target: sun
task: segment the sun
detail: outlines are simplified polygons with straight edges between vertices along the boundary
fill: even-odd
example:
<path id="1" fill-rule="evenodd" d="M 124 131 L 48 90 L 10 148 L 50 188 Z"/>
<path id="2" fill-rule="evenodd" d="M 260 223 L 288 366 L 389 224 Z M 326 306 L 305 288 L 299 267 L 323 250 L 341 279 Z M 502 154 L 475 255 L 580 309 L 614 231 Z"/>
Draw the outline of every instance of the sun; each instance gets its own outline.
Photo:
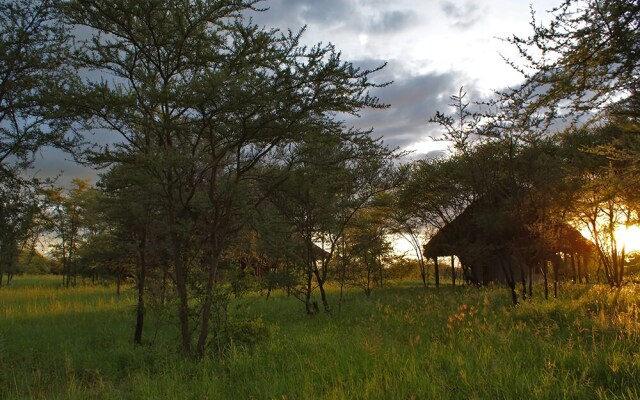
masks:
<path id="1" fill-rule="evenodd" d="M 625 246 L 625 252 L 629 253 L 636 251 L 640 251 L 640 226 L 634 225 L 629 227 L 621 226 L 615 230 L 614 234 L 618 243 L 619 249 L 623 243 Z"/>

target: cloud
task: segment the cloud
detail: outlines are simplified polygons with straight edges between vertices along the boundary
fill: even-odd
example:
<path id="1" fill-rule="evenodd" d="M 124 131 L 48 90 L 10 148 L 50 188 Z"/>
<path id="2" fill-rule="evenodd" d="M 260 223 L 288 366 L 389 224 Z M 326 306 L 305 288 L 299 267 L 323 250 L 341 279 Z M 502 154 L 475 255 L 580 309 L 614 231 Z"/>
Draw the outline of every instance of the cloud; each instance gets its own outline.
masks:
<path id="1" fill-rule="evenodd" d="M 358 11 L 351 2 L 343 0 L 325 0 L 321 1 L 313 0 L 302 1 L 303 5 L 301 12 L 302 20 L 309 23 L 316 23 L 325 26 L 338 26 L 350 23 L 353 19 L 359 15 Z"/>
<path id="2" fill-rule="evenodd" d="M 373 18 L 369 25 L 368 30 L 370 33 L 387 34 L 402 31 L 414 25 L 417 21 L 416 14 L 410 11 L 393 10 L 383 12 Z"/>
<path id="3" fill-rule="evenodd" d="M 88 179 L 93 183 L 97 182 L 98 178 L 98 171 L 86 166 L 74 162 L 71 155 L 55 148 L 45 147 L 38 152 L 33 168 L 27 172 L 27 175 L 36 177 L 40 179 L 50 179 L 55 180 L 57 186 L 70 187 L 72 180 L 76 178 L 81 179 Z"/>
<path id="4" fill-rule="evenodd" d="M 461 71 L 433 72 L 422 74 L 412 74 L 398 61 L 390 61 L 387 67 L 371 77 L 374 82 L 393 82 L 390 86 L 372 90 L 371 94 L 379 97 L 381 102 L 389 105 L 387 109 L 375 110 L 362 110 L 360 118 L 352 117 L 346 118 L 345 124 L 362 129 L 373 129 L 373 137 L 382 137 L 384 142 L 391 148 L 416 150 L 411 158 L 441 156 L 449 144 L 438 140 L 442 137 L 442 130 L 437 124 L 427 122 L 437 111 L 452 113 L 450 96 L 457 94 L 462 86 L 467 93 L 467 99 L 470 103 L 489 100 L 478 87 L 478 83 Z M 370 69 L 381 64 L 382 60 L 372 59 L 363 59 L 353 63 L 363 69 Z"/>
<path id="5" fill-rule="evenodd" d="M 380 4 L 376 2 L 358 2 L 351 0 L 272 0 L 266 6 L 270 10 L 260 13 L 249 13 L 257 24 L 286 29 L 290 28 L 294 29 L 307 24 L 315 26 L 321 26 L 325 29 L 331 29 L 349 32 L 356 32 L 372 34 L 386 34 L 399 32 L 415 25 L 418 21 L 415 12 L 411 10 L 390 9 L 388 3 Z"/>
<path id="6" fill-rule="evenodd" d="M 326 28 L 332 27 L 346 23 L 350 19 L 357 14 L 353 5 L 347 0 L 325 0 L 321 1 L 309 0 L 273 0 L 263 5 L 269 9 L 265 12 L 255 13 L 248 13 L 254 20 L 258 24 L 286 29 L 290 28 L 294 29 L 306 24 L 320 24 Z"/>
<path id="7" fill-rule="evenodd" d="M 475 3 L 468 0 L 463 3 L 456 3 L 449 0 L 441 1 L 440 7 L 447 17 L 449 17 L 452 21 L 453 26 L 462 29 L 468 29 L 477 23 L 481 18 L 483 14 L 483 10 Z"/>
<path id="8" fill-rule="evenodd" d="M 474 82 L 470 82 L 468 78 L 461 72 L 432 73 L 413 75 L 399 64 L 392 61 L 387 67 L 372 77 L 372 81 L 379 82 L 395 81 L 390 85 L 384 88 L 374 89 L 371 94 L 378 96 L 383 103 L 388 104 L 390 108 L 379 110 L 364 110 L 359 118 L 347 118 L 345 122 L 349 125 L 364 129 L 374 128 L 373 136 L 382 138 L 389 147 L 398 147 L 402 148 L 417 147 L 426 148 L 432 137 L 439 137 L 441 133 L 437 125 L 427 122 L 437 111 L 449 112 L 449 96 L 456 93 L 462 84 L 469 91 L 469 100 L 480 100 L 477 94 L 473 89 Z M 380 60 L 367 59 L 354 62 L 354 65 L 360 66 L 364 69 L 382 64 Z M 439 144 L 433 146 L 432 150 L 437 150 L 443 146 Z"/>

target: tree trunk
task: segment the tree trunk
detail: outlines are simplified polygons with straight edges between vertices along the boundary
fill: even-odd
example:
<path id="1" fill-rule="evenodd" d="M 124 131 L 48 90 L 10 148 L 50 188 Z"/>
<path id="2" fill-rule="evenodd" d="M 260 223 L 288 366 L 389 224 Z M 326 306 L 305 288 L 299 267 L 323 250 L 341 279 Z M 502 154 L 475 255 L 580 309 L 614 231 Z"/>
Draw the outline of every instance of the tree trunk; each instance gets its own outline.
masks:
<path id="1" fill-rule="evenodd" d="M 209 272 L 207 279 L 205 293 L 205 298 L 201 312 L 201 321 L 200 332 L 197 344 L 196 355 L 198 359 L 202 359 L 205 355 L 207 339 L 209 334 L 211 313 L 213 300 L 213 291 L 215 287 L 218 267 L 220 243 L 217 239 L 213 239 L 210 263 L 209 268 Z"/>
<path id="2" fill-rule="evenodd" d="M 625 254 L 625 250 L 624 246 L 623 246 L 620 257 L 619 268 L 618 272 L 619 272 L 617 279 L 617 287 L 621 287 L 623 282 L 624 274 Z"/>
<path id="3" fill-rule="evenodd" d="M 543 275 L 544 285 L 544 292 L 545 300 L 548 300 L 548 291 L 549 293 L 548 286 L 548 263 L 547 261 L 543 261 L 543 263 L 541 267 L 541 271 Z"/>
<path id="4" fill-rule="evenodd" d="M 552 262 L 553 272 L 554 294 L 554 298 L 557 298 L 558 280 L 558 273 L 560 265 L 560 261 L 557 259 Z"/>
<path id="5" fill-rule="evenodd" d="M 571 254 L 570 255 L 570 260 L 572 272 L 572 280 L 574 284 L 578 283 L 578 275 L 576 267 L 575 257 L 573 253 Z"/>
<path id="6" fill-rule="evenodd" d="M 529 299 L 532 299 L 532 291 L 533 271 L 533 264 L 529 263 L 528 268 L 528 281 L 529 279 L 528 286 L 528 291 Z"/>
<path id="7" fill-rule="evenodd" d="M 122 274 L 121 270 L 118 270 L 117 275 L 117 296 L 120 296 L 120 290 L 121 286 Z"/>
<path id="8" fill-rule="evenodd" d="M 453 254 L 451 257 L 451 269 L 452 281 L 452 285 L 454 288 L 456 284 L 455 267 L 455 263 L 454 265 L 455 260 Z"/>
<path id="9" fill-rule="evenodd" d="M 307 314 L 311 315 L 316 313 L 312 307 L 311 302 L 311 298 L 312 278 L 312 274 L 311 270 L 307 270 L 307 281 L 305 297 L 305 306 L 307 313 Z"/>
<path id="10" fill-rule="evenodd" d="M 138 247 L 138 256 L 137 287 L 136 323 L 134 334 L 134 343 L 140 345 L 142 342 L 142 336 L 144 321 L 145 308 L 144 295 L 145 289 L 146 267 L 145 249 L 146 245 L 146 231 L 143 231 L 142 238 Z"/>
<path id="11" fill-rule="evenodd" d="M 379 283 L 378 287 L 383 289 L 384 271 L 383 272 L 384 267 L 382 261 L 379 256 L 377 259 L 377 263 L 379 274 Z"/>
<path id="12" fill-rule="evenodd" d="M 421 276 L 424 288 L 427 288 L 428 286 L 427 274 L 427 270 L 424 259 L 425 258 L 421 257 L 419 259 L 419 264 Z"/>
<path id="13" fill-rule="evenodd" d="M 435 287 L 438 288 L 439 288 L 439 273 L 438 260 L 438 256 L 434 257 L 434 271 Z"/>
<path id="14" fill-rule="evenodd" d="M 585 257 L 583 257 L 582 262 L 583 266 L 583 270 L 584 280 L 586 284 L 589 284 L 589 270 L 588 272 L 589 266 L 589 258 Z"/>
<path id="15" fill-rule="evenodd" d="M 518 300 L 517 296 L 515 280 L 513 276 L 513 272 L 510 264 L 508 269 L 506 263 L 506 262 L 502 260 L 500 262 L 507 284 L 510 289 L 512 297 L 513 304 L 516 305 L 518 304 Z"/>
<path id="16" fill-rule="evenodd" d="M 578 283 L 582 284 L 582 282 L 583 270 L 582 272 L 583 267 L 582 256 L 578 255 L 577 256 L 577 269 L 578 279 Z"/>
<path id="17" fill-rule="evenodd" d="M 326 294 L 326 293 L 324 286 L 325 280 L 321 277 L 320 272 L 317 267 L 315 268 L 314 269 L 314 275 L 316 276 L 316 280 L 318 284 L 318 289 L 319 289 L 324 310 L 328 313 L 331 313 L 331 311 Z"/>
<path id="18" fill-rule="evenodd" d="M 290 268 L 288 259 L 285 263 L 285 275 L 287 279 L 286 280 L 286 289 L 287 297 L 290 297 L 291 293 L 291 288 L 292 286 L 290 278 Z"/>
<path id="19" fill-rule="evenodd" d="M 186 277 L 186 273 L 182 257 L 182 248 L 181 241 L 176 233 L 172 234 L 173 248 L 173 255 L 176 279 L 176 288 L 179 300 L 178 313 L 178 318 L 179 320 L 183 352 L 187 355 L 191 355 L 191 336 L 189 326 L 189 310 Z"/>
<path id="20" fill-rule="evenodd" d="M 343 235 L 342 245 L 343 243 L 342 254 L 341 266 L 340 285 L 340 294 L 338 306 L 339 312 L 341 312 L 341 309 L 343 301 L 343 291 L 345 283 L 346 277 L 346 246 L 344 237 Z"/>
<path id="21" fill-rule="evenodd" d="M 520 265 L 521 282 L 522 286 L 522 297 L 523 301 L 527 299 L 526 286 L 526 277 L 525 273 L 524 266 L 521 262 Z"/>
<path id="22" fill-rule="evenodd" d="M 166 303 L 167 291 L 168 285 L 167 285 L 169 274 L 168 267 L 167 263 L 162 263 L 162 270 L 163 274 L 162 278 L 160 300 L 160 304 L 164 307 Z"/>

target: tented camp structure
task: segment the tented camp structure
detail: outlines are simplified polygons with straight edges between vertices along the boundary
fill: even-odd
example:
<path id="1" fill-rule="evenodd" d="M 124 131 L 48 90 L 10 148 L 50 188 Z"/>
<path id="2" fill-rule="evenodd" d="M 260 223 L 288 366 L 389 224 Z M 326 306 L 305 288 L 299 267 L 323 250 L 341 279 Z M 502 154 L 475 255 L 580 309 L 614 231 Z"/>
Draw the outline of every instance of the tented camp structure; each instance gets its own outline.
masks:
<path id="1" fill-rule="evenodd" d="M 516 302 L 515 281 L 522 281 L 524 293 L 527 279 L 531 284 L 534 271 L 542 271 L 546 282 L 546 265 L 551 262 L 556 283 L 562 255 L 582 263 L 593 254 L 594 246 L 575 229 L 566 223 L 562 223 L 540 220 L 535 213 L 525 213 L 520 210 L 506 207 L 503 202 L 478 200 L 467 207 L 463 212 L 437 232 L 424 247 L 424 256 L 435 261 L 437 270 L 438 257 L 446 257 L 455 256 L 459 259 L 467 281 L 479 285 L 486 285 L 493 282 L 507 283 L 511 288 Z"/>

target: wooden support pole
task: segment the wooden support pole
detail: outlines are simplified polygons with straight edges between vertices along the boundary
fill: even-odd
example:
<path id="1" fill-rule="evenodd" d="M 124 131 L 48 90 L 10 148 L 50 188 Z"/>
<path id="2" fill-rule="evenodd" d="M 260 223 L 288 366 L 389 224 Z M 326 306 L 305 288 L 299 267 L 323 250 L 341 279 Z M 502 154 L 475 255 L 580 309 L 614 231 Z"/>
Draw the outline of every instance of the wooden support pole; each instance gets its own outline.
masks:
<path id="1" fill-rule="evenodd" d="M 434 257 L 434 266 L 435 280 L 435 284 L 436 288 L 439 288 L 439 273 L 438 260 L 438 256 Z"/>
<path id="2" fill-rule="evenodd" d="M 451 269 L 452 281 L 452 285 L 454 288 L 456 284 L 455 267 L 455 263 L 454 265 L 455 260 L 454 259 L 454 255 L 451 255 Z"/>

